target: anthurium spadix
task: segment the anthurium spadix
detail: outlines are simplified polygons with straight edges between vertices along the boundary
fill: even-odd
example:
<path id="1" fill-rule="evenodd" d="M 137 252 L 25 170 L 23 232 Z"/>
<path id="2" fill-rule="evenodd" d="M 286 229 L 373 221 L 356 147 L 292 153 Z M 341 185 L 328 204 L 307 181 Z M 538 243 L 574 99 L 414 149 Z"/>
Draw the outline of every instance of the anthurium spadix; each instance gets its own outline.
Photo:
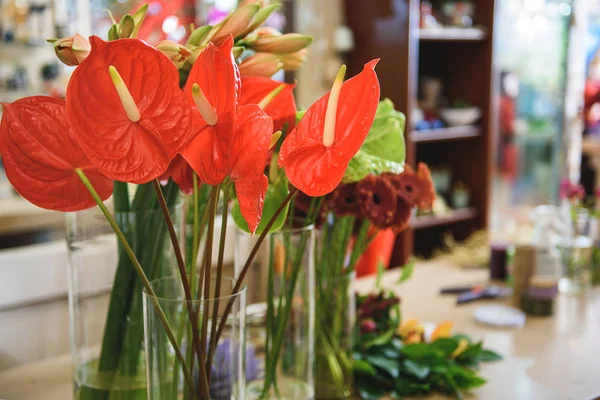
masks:
<path id="1" fill-rule="evenodd" d="M 124 39 L 106 42 L 92 35 L 90 40 L 92 47 L 90 54 L 73 73 L 67 89 L 66 112 L 75 138 L 94 167 L 111 179 L 134 183 L 145 183 L 153 180 L 164 173 L 172 160 L 191 137 L 191 110 L 178 84 L 179 76 L 175 64 L 161 52 L 138 39 Z"/>

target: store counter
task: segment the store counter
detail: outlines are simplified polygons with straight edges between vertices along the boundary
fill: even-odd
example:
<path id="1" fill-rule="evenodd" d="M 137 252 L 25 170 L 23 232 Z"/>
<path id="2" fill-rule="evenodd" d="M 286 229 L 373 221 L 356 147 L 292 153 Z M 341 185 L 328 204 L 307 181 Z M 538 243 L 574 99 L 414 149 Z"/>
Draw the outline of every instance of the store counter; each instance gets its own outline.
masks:
<path id="1" fill-rule="evenodd" d="M 395 288 L 402 298 L 403 319 L 415 318 L 424 322 L 454 321 L 454 331 L 470 334 L 475 340 L 484 339 L 484 346 L 505 356 L 503 361 L 483 365 L 481 373 L 488 383 L 466 398 L 489 400 L 594 400 L 600 393 L 597 364 L 600 359 L 600 289 L 595 289 L 584 297 L 560 296 L 557 302 L 554 316 L 546 318 L 528 317 L 525 327 L 521 329 L 499 329 L 478 325 L 473 318 L 473 311 L 484 302 L 476 302 L 457 307 L 453 296 L 442 297 L 438 294 L 441 287 L 486 282 L 487 270 L 463 270 L 440 261 L 417 263 L 412 280 Z M 69 355 L 64 355 L 0 372 L 0 399 L 11 400 L 66 400 L 72 397 L 71 378 L 71 367 Z M 400 272 L 395 270 L 384 274 L 383 283 L 386 287 L 394 287 Z M 375 278 L 362 278 L 356 285 L 361 292 L 372 290 Z M 68 341 L 68 327 L 62 318 L 61 325 L 64 346 Z M 30 318 L 35 319 L 35 312 L 46 313 L 48 304 L 37 310 L 29 308 Z M 15 345 L 28 346 L 27 341 L 22 341 L 18 335 L 14 335 Z M 428 399 L 445 399 L 446 397 L 436 395 Z M 44 335 L 44 329 L 37 329 L 37 335 Z M 0 311 L 0 320 L 3 326 L 5 322 Z M 51 325 L 52 321 L 45 317 L 46 324 Z M 59 305 L 66 307 L 66 302 Z"/>

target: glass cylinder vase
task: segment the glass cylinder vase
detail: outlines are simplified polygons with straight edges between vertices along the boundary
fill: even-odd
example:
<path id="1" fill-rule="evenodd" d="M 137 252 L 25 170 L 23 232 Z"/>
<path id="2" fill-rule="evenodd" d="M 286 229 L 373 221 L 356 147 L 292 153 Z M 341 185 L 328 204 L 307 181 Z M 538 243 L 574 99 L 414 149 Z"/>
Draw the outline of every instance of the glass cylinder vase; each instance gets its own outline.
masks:
<path id="1" fill-rule="evenodd" d="M 148 384 L 148 400 L 215 400 L 244 399 L 246 368 L 246 322 L 246 288 L 235 289 L 235 280 L 227 278 L 221 280 L 219 292 L 227 295 L 215 297 L 217 281 L 212 278 L 209 297 L 198 300 L 186 301 L 185 294 L 180 276 L 174 276 L 150 282 L 155 294 L 153 296 L 144 291 L 144 322 Z M 201 352 L 196 351 L 196 343 L 200 343 Z M 194 325 L 197 332 L 191 331 Z"/>
<path id="2" fill-rule="evenodd" d="M 282 229 L 267 236 L 261 245 L 246 278 L 253 304 L 248 306 L 248 352 L 255 360 L 255 373 L 249 375 L 246 387 L 246 398 L 253 399 L 305 400 L 314 398 L 315 279 L 314 260 L 315 233 L 314 225 L 297 228 Z M 236 235 L 236 247 L 235 260 L 236 274 L 241 271 L 258 239 L 239 230 Z"/>
<path id="3" fill-rule="evenodd" d="M 564 239 L 558 246 L 561 261 L 562 271 L 562 275 L 559 281 L 559 288 L 560 292 L 570 294 L 580 294 L 586 292 L 591 286 L 591 280 L 593 245 L 591 238 L 584 236 L 579 236 L 572 239 Z"/>
<path id="4" fill-rule="evenodd" d="M 315 390 L 317 399 L 343 399 L 351 396 L 353 384 L 353 361 L 352 356 L 356 314 L 355 291 L 355 272 L 347 272 L 339 276 L 322 276 L 318 273 L 316 289 L 316 329 Z M 319 265 L 316 271 L 320 271 Z"/>
<path id="5" fill-rule="evenodd" d="M 70 339 L 73 368 L 74 400 L 100 399 L 115 400 L 125 399 L 129 400 L 146 399 L 146 378 L 143 351 L 143 320 L 142 285 L 110 226 L 98 208 L 67 214 L 67 230 L 69 285 Z M 150 191 L 147 198 L 142 191 L 145 199 L 131 202 L 138 211 L 112 212 L 146 273 L 152 279 L 172 275 L 176 264 L 164 217 Z M 180 232 L 183 226 L 182 205 L 178 197 L 178 188 L 164 190 L 175 228 Z"/>

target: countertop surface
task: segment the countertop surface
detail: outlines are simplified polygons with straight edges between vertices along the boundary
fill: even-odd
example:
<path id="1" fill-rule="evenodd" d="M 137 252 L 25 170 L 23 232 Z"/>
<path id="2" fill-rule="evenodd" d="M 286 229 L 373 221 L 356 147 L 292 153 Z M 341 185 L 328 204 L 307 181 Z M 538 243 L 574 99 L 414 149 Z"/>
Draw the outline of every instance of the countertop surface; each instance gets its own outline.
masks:
<path id="1" fill-rule="evenodd" d="M 412 279 L 401 286 L 395 286 L 400 271 L 394 270 L 385 274 L 383 284 L 398 291 L 401 296 L 404 319 L 414 318 L 426 322 L 439 322 L 450 320 L 454 322 L 455 331 L 470 334 L 475 339 L 483 339 L 485 346 L 500 353 L 505 357 L 503 361 L 484 365 L 481 372 L 489 383 L 466 397 L 471 399 L 500 400 L 591 400 L 600 395 L 600 382 L 598 371 L 600 356 L 600 289 L 595 289 L 584 297 L 560 296 L 555 307 L 555 316 L 546 318 L 528 317 L 525 327 L 520 329 L 496 329 L 478 325 L 473 318 L 474 310 L 485 303 L 477 302 L 457 307 L 453 296 L 442 297 L 438 294 L 440 287 L 485 282 L 488 271 L 478 270 L 463 270 L 439 260 L 417 264 Z M 69 354 L 0 372 L 0 400 L 66 400 L 71 398 L 71 368 Z M 360 291 L 368 291 L 374 285 L 374 277 L 359 280 L 357 286 Z M 429 399 L 446 399 L 441 396 L 434 396 Z M 68 327 L 64 326 L 64 335 L 68 335 Z M 65 302 L 57 303 L 64 307 Z"/>

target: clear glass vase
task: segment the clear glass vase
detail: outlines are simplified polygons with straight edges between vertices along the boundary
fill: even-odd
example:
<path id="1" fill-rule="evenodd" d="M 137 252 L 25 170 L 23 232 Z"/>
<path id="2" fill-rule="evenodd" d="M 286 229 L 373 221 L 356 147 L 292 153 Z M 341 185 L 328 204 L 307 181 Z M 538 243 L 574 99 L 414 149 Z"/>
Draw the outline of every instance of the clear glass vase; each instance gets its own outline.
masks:
<path id="1" fill-rule="evenodd" d="M 592 266 L 593 244 L 591 238 L 584 236 L 579 236 L 572 239 L 564 239 L 558 246 L 561 261 L 562 271 L 562 275 L 559 281 L 559 288 L 560 292 L 568 294 L 579 294 L 584 293 L 591 287 L 592 275 Z"/>
<path id="2" fill-rule="evenodd" d="M 142 286 L 128 258 L 122 250 L 113 231 L 98 208 L 67 214 L 67 230 L 69 285 L 70 337 L 74 379 L 74 399 L 81 400 L 94 399 L 121 400 L 146 399 L 146 380 L 143 350 L 143 319 Z M 152 205 L 155 199 L 149 191 L 148 198 L 132 203 L 139 211 L 113 213 L 146 273 L 152 279 L 172 275 L 175 270 L 175 258 L 162 212 L 158 208 L 144 209 L 145 204 Z M 182 206 L 176 189 L 164 189 L 168 204 L 173 204 L 170 211 L 174 225 L 179 230 L 183 227 Z"/>
<path id="3" fill-rule="evenodd" d="M 254 373 L 249 373 L 246 388 L 246 397 L 250 399 L 306 400 L 314 398 L 315 281 L 314 258 L 315 235 L 314 225 L 294 229 L 283 229 L 267 236 L 259 249 L 247 279 L 249 295 L 254 301 L 248 308 L 248 348 L 255 361 Z M 236 236 L 235 268 L 237 274 L 241 270 L 258 238 L 239 231 Z"/>
<path id="4" fill-rule="evenodd" d="M 181 278 L 177 275 L 151 282 L 155 297 L 144 291 L 144 322 L 148 384 L 148 400 L 215 400 L 244 399 L 244 394 L 246 371 L 246 322 L 246 288 L 234 292 L 235 280 L 227 278 L 222 278 L 220 291 L 224 296 L 215 297 L 216 280 L 211 281 L 211 291 L 208 298 L 186 302 Z M 205 373 L 200 369 L 194 346 L 191 321 L 195 321 L 200 345 L 205 350 L 200 357 Z M 177 349 L 168 338 L 169 331 L 177 342 Z M 191 308 L 197 315 L 191 318 L 188 312 Z M 178 348 L 183 357 L 185 365 L 177 355 Z M 221 323 L 223 327 L 222 334 L 217 335 Z M 208 379 L 208 395 L 206 389 L 206 379 Z"/>
<path id="5" fill-rule="evenodd" d="M 347 272 L 340 276 L 320 276 L 321 269 L 317 266 L 316 307 L 316 332 L 315 389 L 317 399 L 343 399 L 351 396 L 353 384 L 353 363 L 352 354 L 356 312 L 355 293 L 355 272 Z"/>

